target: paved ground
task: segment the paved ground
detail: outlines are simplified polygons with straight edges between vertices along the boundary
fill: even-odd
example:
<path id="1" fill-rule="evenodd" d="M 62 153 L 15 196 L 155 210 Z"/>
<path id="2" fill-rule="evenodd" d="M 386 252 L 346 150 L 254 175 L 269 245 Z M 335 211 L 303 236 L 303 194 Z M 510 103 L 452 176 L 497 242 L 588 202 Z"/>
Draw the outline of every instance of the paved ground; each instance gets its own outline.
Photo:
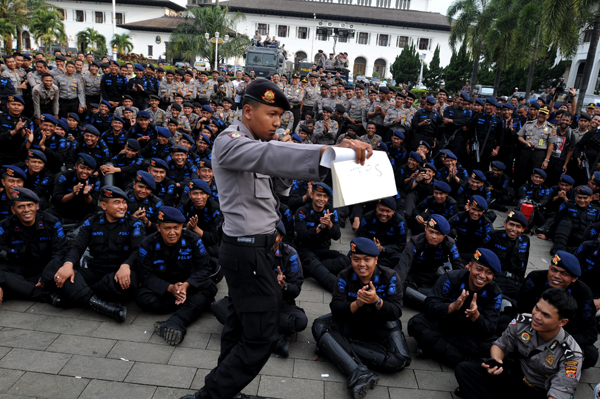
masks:
<path id="1" fill-rule="evenodd" d="M 0 399 L 18 398 L 97 399 L 166 399 L 177 398 L 202 387 L 204 377 L 215 364 L 218 354 L 221 326 L 213 316 L 207 314 L 191 326 L 183 343 L 177 347 L 169 346 L 159 337 L 153 334 L 153 323 L 162 317 L 140 312 L 134 303 L 128 304 L 128 320 L 121 325 L 85 309 L 56 309 L 49 305 L 24 301 L 8 301 L 0 307 Z M 290 346 L 290 358 L 284 359 L 273 356 L 259 375 L 246 389 L 246 393 L 274 398 L 291 399 L 349 398 L 342 375 L 334 365 L 321 359 L 315 361 L 313 352 L 315 345 L 309 329 L 295 336 Z M 416 342 L 408 337 L 413 359 L 409 368 L 396 375 L 383 375 L 376 389 L 368 394 L 368 398 L 451 399 L 453 391 L 457 385 L 452 370 L 434 361 L 415 358 Z M 309 317 L 309 328 L 315 318 L 329 311 L 330 295 L 309 279 L 305 282 L 299 302 Z M 530 269 L 546 268 L 549 260 L 549 243 L 532 237 L 533 248 L 530 257 Z M 575 399 L 592 398 L 592 387 L 600 381 L 600 367 L 584 371 Z M 334 248 L 346 251 L 353 234 L 347 226 Z M 407 307 L 402 317 L 403 326 L 416 313 Z M 219 286 L 219 298 L 225 295 L 226 286 L 223 281 Z M 501 221 L 505 218 L 503 214 L 497 218 Z"/>

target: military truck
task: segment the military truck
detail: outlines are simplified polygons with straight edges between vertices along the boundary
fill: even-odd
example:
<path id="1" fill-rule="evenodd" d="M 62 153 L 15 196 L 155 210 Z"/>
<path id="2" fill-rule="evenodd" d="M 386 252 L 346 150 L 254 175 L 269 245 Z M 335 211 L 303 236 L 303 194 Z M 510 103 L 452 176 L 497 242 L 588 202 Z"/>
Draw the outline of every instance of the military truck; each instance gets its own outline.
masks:
<path id="1" fill-rule="evenodd" d="M 275 73 L 283 74 L 287 72 L 288 68 L 285 57 L 281 49 L 276 47 L 263 47 L 249 46 L 244 57 L 246 61 L 245 68 L 246 72 L 254 71 L 256 77 L 261 77 L 265 78 Z"/>

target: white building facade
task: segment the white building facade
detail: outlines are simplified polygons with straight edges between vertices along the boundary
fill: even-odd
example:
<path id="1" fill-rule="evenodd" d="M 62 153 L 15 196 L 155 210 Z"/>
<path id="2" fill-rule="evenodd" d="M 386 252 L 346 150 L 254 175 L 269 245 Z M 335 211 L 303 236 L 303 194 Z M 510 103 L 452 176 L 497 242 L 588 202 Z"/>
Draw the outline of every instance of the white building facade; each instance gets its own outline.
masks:
<path id="1" fill-rule="evenodd" d="M 582 31 L 581 43 L 578 48 L 578 50 L 571 64 L 567 81 L 567 87 L 573 87 L 576 89 L 580 89 L 584 70 L 587 60 L 591 36 L 591 31 Z M 598 52 L 597 52 L 593 61 L 593 65 L 588 86 L 586 92 L 588 94 L 592 94 L 595 92 L 600 90 L 600 58 Z"/>

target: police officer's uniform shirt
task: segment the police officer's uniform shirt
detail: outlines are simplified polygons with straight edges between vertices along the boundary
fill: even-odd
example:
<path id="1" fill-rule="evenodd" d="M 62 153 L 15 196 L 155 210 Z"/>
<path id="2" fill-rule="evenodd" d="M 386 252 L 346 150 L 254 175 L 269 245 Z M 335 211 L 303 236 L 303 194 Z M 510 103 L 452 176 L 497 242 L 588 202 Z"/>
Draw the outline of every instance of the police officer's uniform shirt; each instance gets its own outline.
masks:
<path id="1" fill-rule="evenodd" d="M 572 220 L 574 229 L 580 228 L 583 230 L 598 220 L 600 216 L 600 208 L 591 204 L 584 208 L 579 207 L 575 201 L 576 200 L 570 200 L 564 202 L 560 207 L 554 222 L 554 227 L 562 220 Z"/>
<path id="2" fill-rule="evenodd" d="M 131 216 L 141 208 L 145 208 L 145 214 L 148 220 L 155 224 L 157 220 L 159 210 L 163 205 L 161 199 L 156 196 L 152 193 L 143 199 L 136 199 L 135 196 L 134 189 L 133 188 L 126 190 L 128 209 L 127 211 Z"/>
<path id="3" fill-rule="evenodd" d="M 121 105 L 116 108 L 115 107 L 114 114 L 116 116 L 123 117 L 123 113 L 125 108 L 126 107 Z M 133 106 L 129 107 L 133 110 L 133 116 L 136 117 L 139 110 L 137 107 Z"/>
<path id="4" fill-rule="evenodd" d="M 309 84 L 308 86 L 304 88 L 304 94 L 303 101 L 304 99 L 303 107 L 309 108 L 313 108 L 315 103 L 315 102 L 320 95 L 320 87 L 317 85 L 313 86 Z"/>
<path id="5" fill-rule="evenodd" d="M 113 130 L 109 129 L 101 136 L 101 140 L 106 144 L 111 155 L 115 156 L 119 154 L 121 150 L 123 150 L 127 142 L 128 137 L 126 132 L 123 128 L 118 135 L 115 135 Z"/>
<path id="6" fill-rule="evenodd" d="M 300 106 L 301 103 L 304 96 L 304 90 L 299 86 L 293 86 L 291 85 L 286 88 L 285 89 L 285 94 L 289 101 L 291 105 L 295 107 Z"/>
<path id="7" fill-rule="evenodd" d="M 365 214 L 361 220 L 359 229 L 356 233 L 357 237 L 365 237 L 371 240 L 376 237 L 384 249 L 380 256 L 384 256 L 396 254 L 400 254 L 406 245 L 407 236 L 406 227 L 404 219 L 399 213 L 395 212 L 390 220 L 385 223 L 381 223 L 377 218 L 376 211 L 374 210 Z"/>
<path id="8" fill-rule="evenodd" d="M 553 144 L 557 143 L 555 126 L 546 121 L 539 128 L 538 125 L 537 120 L 527 121 L 518 133 L 518 136 L 524 137 L 527 142 L 534 144 L 533 149 L 547 149 L 549 144 Z"/>
<path id="9" fill-rule="evenodd" d="M 84 94 L 87 96 L 99 96 L 101 93 L 100 89 L 101 83 L 101 77 L 98 73 L 95 77 L 88 73 L 83 75 L 81 80 L 84 87 Z"/>
<path id="10" fill-rule="evenodd" d="M 196 84 L 192 79 L 189 83 L 181 82 L 181 87 L 182 95 L 187 99 L 195 99 L 197 95 L 196 88 Z"/>
<path id="11" fill-rule="evenodd" d="M 491 224 L 483 214 L 479 220 L 474 221 L 469 218 L 469 211 L 463 211 L 452 217 L 449 221 L 452 230 L 456 231 L 456 238 L 460 252 L 474 253 L 477 248 L 483 245 L 483 243 L 489 239 L 489 237 L 493 230 L 492 223 Z"/>
<path id="12" fill-rule="evenodd" d="M 17 95 L 22 96 L 23 92 L 22 89 L 16 89 L 21 83 L 21 75 L 19 71 L 20 70 L 15 70 L 14 72 L 8 69 L 5 69 L 1 74 L 1 76 L 9 78 L 12 82 L 15 89 Z"/>
<path id="13" fill-rule="evenodd" d="M 364 97 L 359 99 L 355 96 L 348 100 L 347 116 L 352 119 L 359 125 L 363 120 L 363 113 L 364 109 L 368 106 L 369 102 L 368 98 Z"/>
<path id="14" fill-rule="evenodd" d="M 574 254 L 580 262 L 581 268 L 581 275 L 580 280 L 584 282 L 592 291 L 594 299 L 600 298 L 600 255 L 599 257 L 600 244 L 597 239 L 594 240 L 586 241 L 582 243 Z M 595 234 L 597 238 L 598 233 Z"/>
<path id="15" fill-rule="evenodd" d="M 176 187 L 175 182 L 171 179 L 167 177 L 161 182 L 156 184 L 156 188 L 153 193 L 162 200 L 164 205 L 176 206 L 177 198 Z"/>
<path id="16" fill-rule="evenodd" d="M 25 171 L 27 178 L 23 186 L 33 191 L 41 198 L 49 199 L 53 189 L 54 183 L 54 175 L 45 167 L 38 173 L 34 175 L 31 175 L 25 163 L 21 164 L 23 165 L 18 165 Z"/>
<path id="17" fill-rule="evenodd" d="M 73 193 L 73 187 L 79 183 L 86 184 L 86 182 L 78 180 L 76 170 L 67 170 L 58 177 L 57 183 L 54 187 L 52 198 L 52 202 L 56 208 L 67 212 L 75 218 L 80 218 L 96 206 L 97 201 L 99 197 L 100 182 L 93 174 L 86 180 L 93 186 L 91 190 L 88 194 L 93 198 L 90 204 L 86 203 L 84 198 L 83 187 L 75 197 L 66 203 L 62 203 L 62 198 L 66 195 Z"/>
<path id="18" fill-rule="evenodd" d="M 122 100 L 122 96 L 126 94 L 127 88 L 127 78 L 124 76 L 118 73 L 115 75 L 109 74 L 102 75 L 101 82 L 101 86 L 102 98 L 108 101 L 119 102 Z"/>
<path id="19" fill-rule="evenodd" d="M 515 240 L 511 240 L 507 235 L 505 230 L 499 230 L 491 233 L 486 240 L 483 247 L 492 250 L 498 257 L 502 266 L 502 274 L 505 275 L 511 274 L 516 276 L 523 281 L 528 263 L 530 247 L 530 241 L 529 236 L 522 234 L 518 236 Z"/>
<path id="20" fill-rule="evenodd" d="M 533 183 L 529 183 L 521 186 L 517 194 L 517 199 L 528 198 L 539 204 L 543 207 L 550 201 L 550 190 L 543 184 L 536 187 Z"/>
<path id="21" fill-rule="evenodd" d="M 158 158 L 166 160 L 170 155 L 171 150 L 171 146 L 170 141 L 163 145 L 159 143 L 158 138 L 149 142 L 140 152 L 141 156 L 146 159 L 154 158 Z"/>
<path id="22" fill-rule="evenodd" d="M 173 100 L 173 95 L 178 92 L 179 85 L 173 81 L 169 83 L 164 79 L 160 84 L 158 92 L 158 95 L 161 101 L 169 103 Z"/>
<path id="23" fill-rule="evenodd" d="M 482 197 L 489 203 L 491 200 L 491 193 L 489 189 L 485 185 L 481 186 L 478 190 L 473 190 L 468 182 L 462 185 L 458 190 L 457 195 L 457 201 L 460 209 L 464 209 L 464 207 L 473 195 L 478 195 Z"/>
<path id="24" fill-rule="evenodd" d="M 73 75 L 74 76 L 69 77 L 65 75 L 60 75 L 55 78 L 55 83 L 59 89 L 59 98 L 63 100 L 69 100 L 78 99 L 79 103 L 79 107 L 83 108 L 85 105 L 85 99 L 83 87 L 81 83 L 80 79 Z"/>
<path id="25" fill-rule="evenodd" d="M 51 104 L 52 110 L 52 115 L 58 115 L 59 109 L 59 91 L 58 87 L 54 84 L 47 90 L 43 84 L 39 84 L 32 89 L 32 93 L 34 108 L 34 119 L 40 119 L 41 113 L 41 107 L 45 107 Z"/>
<path id="26" fill-rule="evenodd" d="M 392 107 L 388 109 L 388 110 L 384 119 L 383 125 L 391 129 L 397 129 L 406 132 L 411 126 L 412 119 L 410 114 L 410 110 L 403 107 L 400 108 Z M 400 118 L 399 122 L 395 121 Z"/>
<path id="27" fill-rule="evenodd" d="M 30 87 L 32 88 L 42 83 L 42 79 L 40 75 L 35 71 L 33 72 L 29 72 L 27 75 L 27 81 Z"/>
<path id="28" fill-rule="evenodd" d="M 54 133 L 54 134 L 45 140 L 44 145 L 45 149 L 43 151 L 39 145 L 42 135 L 40 128 L 37 128 L 34 132 L 34 140 L 30 148 L 31 149 L 39 150 L 43 152 L 47 158 L 47 162 L 45 166 L 53 173 L 58 173 L 63 165 L 64 161 L 68 154 L 69 148 L 68 140 Z M 25 151 L 24 146 L 21 151 Z M 27 141 L 23 144 L 26 145 Z"/>
<path id="29" fill-rule="evenodd" d="M 317 121 L 314 128 L 313 137 L 314 142 L 318 144 L 323 144 L 330 145 L 335 144 L 335 140 L 339 127 L 338 122 L 332 119 L 330 119 L 326 122 L 322 120 Z M 325 132 L 325 126 L 329 127 L 328 128 L 327 132 Z"/>
<path id="30" fill-rule="evenodd" d="M 274 254 L 275 256 L 275 262 L 274 273 L 278 273 L 277 266 L 279 268 L 286 278 L 286 288 L 282 292 L 282 300 L 291 304 L 295 303 L 294 299 L 300 294 L 302 285 L 304 280 L 301 262 L 296 250 L 290 245 L 281 242 Z"/>
<path id="31" fill-rule="evenodd" d="M 280 128 L 285 130 L 289 129 L 291 130 L 293 126 L 294 122 L 294 116 L 292 112 L 290 111 L 285 111 L 283 115 L 282 115 Z"/>
<path id="32" fill-rule="evenodd" d="M 378 143 L 382 142 L 382 137 L 374 133 L 373 137 L 369 137 L 367 133 L 364 135 L 359 137 L 359 140 L 368 144 L 370 144 L 373 149 L 377 148 Z"/>
<path id="33" fill-rule="evenodd" d="M 197 95 L 199 100 L 203 102 L 208 102 L 212 93 L 212 86 L 208 81 L 204 83 L 200 82 L 199 80 L 196 84 L 196 89 Z"/>
<path id="34" fill-rule="evenodd" d="M 290 184 L 278 178 L 271 178 L 270 175 L 290 179 L 294 178 L 312 181 L 320 181 L 319 165 L 321 146 L 283 143 L 276 141 L 263 142 L 256 139 L 242 122 L 236 121 L 216 138 L 212 154 L 212 164 L 214 173 L 219 185 L 221 210 L 226 218 L 222 229 L 226 235 L 237 237 L 241 236 L 272 233 L 280 218 L 276 211 L 278 201 L 274 193 L 286 191 Z"/>
<path id="35" fill-rule="evenodd" d="M 449 195 L 442 204 L 438 204 L 435 200 L 434 196 L 432 195 L 426 198 L 418 204 L 413 212 L 413 219 L 420 215 L 426 222 L 432 214 L 439 214 L 443 216 L 447 219 L 449 219 L 458 213 L 458 206 L 456 201 Z"/>
<path id="36" fill-rule="evenodd" d="M 503 335 L 494 342 L 506 355 L 517 354 L 523 375 L 529 383 L 536 387 L 547 391 L 547 396 L 557 399 L 570 399 L 574 394 L 581 376 L 583 357 L 581 350 L 576 341 L 561 328 L 557 335 L 550 341 L 544 342 L 531 326 L 531 314 L 519 314 L 509 325 Z"/>
<path id="37" fill-rule="evenodd" d="M 306 204 L 298 209 L 295 214 L 295 224 L 294 222 L 296 236 L 298 243 L 303 247 L 319 249 L 325 248 L 329 248 L 331 244 L 331 239 L 338 240 L 341 235 L 337 211 L 332 208 L 328 202 L 324 209 L 320 212 L 313 210 L 312 202 Z M 329 211 L 332 224 L 332 228 L 323 227 L 319 233 L 316 232 L 317 228 L 320 223 L 320 218 L 324 216 Z"/>
<path id="38" fill-rule="evenodd" d="M 219 208 L 218 202 L 211 199 L 208 199 L 204 208 L 200 209 L 195 208 L 192 201 L 187 197 L 178 208 L 188 221 L 194 216 L 198 216 L 198 221 L 197 226 L 203 231 L 202 240 L 205 246 L 209 246 L 218 245 L 220 242 L 220 237 L 217 229 L 221 226 L 223 220 L 223 216 Z"/>

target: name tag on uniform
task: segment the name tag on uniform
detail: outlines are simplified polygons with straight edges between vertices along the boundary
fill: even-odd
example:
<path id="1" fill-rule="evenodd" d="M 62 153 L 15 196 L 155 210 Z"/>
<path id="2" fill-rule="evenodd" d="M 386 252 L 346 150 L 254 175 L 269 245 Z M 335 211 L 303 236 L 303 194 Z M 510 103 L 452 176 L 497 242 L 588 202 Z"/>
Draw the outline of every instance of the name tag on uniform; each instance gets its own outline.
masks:
<path id="1" fill-rule="evenodd" d="M 541 139 L 539 140 L 539 144 L 537 145 L 542 146 L 544 142 L 544 141 L 545 140 Z"/>

